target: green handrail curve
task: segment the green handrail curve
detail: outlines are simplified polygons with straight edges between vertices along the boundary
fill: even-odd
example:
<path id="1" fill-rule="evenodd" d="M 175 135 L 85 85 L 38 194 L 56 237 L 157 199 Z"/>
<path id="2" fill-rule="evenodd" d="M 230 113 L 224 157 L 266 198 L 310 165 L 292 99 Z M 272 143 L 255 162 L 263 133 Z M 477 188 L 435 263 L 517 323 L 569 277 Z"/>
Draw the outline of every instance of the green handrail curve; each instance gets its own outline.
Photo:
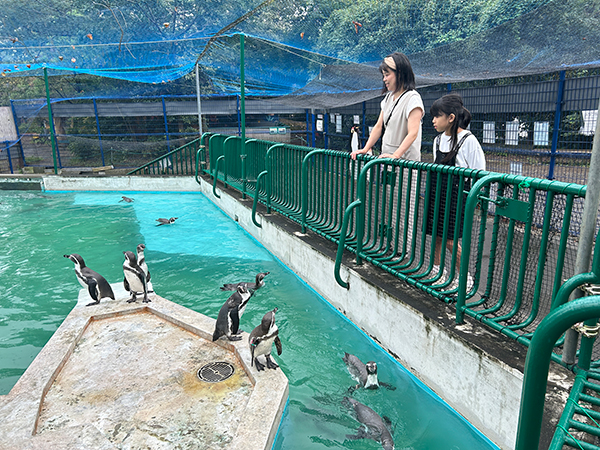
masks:
<path id="1" fill-rule="evenodd" d="M 343 253 L 345 246 L 345 242 L 349 220 L 351 215 L 353 211 L 356 207 L 360 206 L 361 200 L 355 200 L 345 209 L 342 225 L 338 248 L 336 255 L 334 270 L 334 276 L 336 281 L 340 286 L 344 288 L 349 289 L 349 283 L 342 280 L 340 272 Z"/>
<path id="2" fill-rule="evenodd" d="M 218 179 L 218 171 L 219 163 L 225 159 L 224 155 L 220 155 L 217 159 L 215 166 L 213 177 L 213 194 L 216 198 L 220 198 L 220 194 L 219 196 L 216 191 L 216 187 Z M 226 182 L 224 180 L 224 185 L 227 186 Z"/>
<path id="3" fill-rule="evenodd" d="M 200 184 L 199 176 L 199 172 L 201 171 L 200 167 L 202 163 L 200 161 L 200 154 L 204 152 L 204 160 L 206 160 L 206 138 L 214 133 L 206 132 L 201 135 L 200 141 L 200 145 L 196 153 L 195 179 L 198 184 Z"/>
<path id="4" fill-rule="evenodd" d="M 261 179 L 267 175 L 269 173 L 267 171 L 263 171 L 258 175 L 256 183 L 256 187 L 255 194 L 253 202 L 251 218 L 254 225 L 258 227 L 258 228 L 262 228 L 261 224 L 257 222 L 256 217 L 256 213 L 260 192 L 260 183 Z"/>
<path id="5" fill-rule="evenodd" d="M 306 234 L 306 223 L 308 204 L 308 162 L 314 155 L 324 153 L 324 150 L 320 149 L 317 149 L 310 152 L 304 157 L 302 161 L 301 190 L 301 220 L 302 232 Z"/>
<path id="6" fill-rule="evenodd" d="M 532 337 L 526 359 L 518 427 L 515 450 L 529 450 L 538 448 L 540 436 L 547 383 L 550 362 L 555 343 L 566 330 L 576 323 L 590 319 L 600 317 L 600 295 L 581 298 L 567 303 L 552 311 L 541 321 Z"/>

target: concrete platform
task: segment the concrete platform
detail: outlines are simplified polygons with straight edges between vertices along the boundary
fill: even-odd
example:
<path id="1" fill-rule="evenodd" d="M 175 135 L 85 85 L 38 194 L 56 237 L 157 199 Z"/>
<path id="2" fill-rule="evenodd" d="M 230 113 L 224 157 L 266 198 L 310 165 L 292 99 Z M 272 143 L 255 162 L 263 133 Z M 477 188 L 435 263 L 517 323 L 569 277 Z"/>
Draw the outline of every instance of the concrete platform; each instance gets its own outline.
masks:
<path id="1" fill-rule="evenodd" d="M 256 371 L 251 365 L 246 332 L 240 342 L 212 341 L 215 320 L 154 295 L 149 304 L 125 302 L 128 297 L 121 284 L 113 284 L 116 300 L 104 300 L 98 305 L 86 307 L 90 300 L 86 291 L 82 289 L 76 306 L 7 396 L 0 396 L 0 449 L 178 449 L 199 448 L 222 449 L 271 449 L 288 396 L 288 382 L 281 370 Z M 217 362 L 234 370 L 230 378 L 217 382 L 202 381 L 198 375 L 199 368 Z"/>

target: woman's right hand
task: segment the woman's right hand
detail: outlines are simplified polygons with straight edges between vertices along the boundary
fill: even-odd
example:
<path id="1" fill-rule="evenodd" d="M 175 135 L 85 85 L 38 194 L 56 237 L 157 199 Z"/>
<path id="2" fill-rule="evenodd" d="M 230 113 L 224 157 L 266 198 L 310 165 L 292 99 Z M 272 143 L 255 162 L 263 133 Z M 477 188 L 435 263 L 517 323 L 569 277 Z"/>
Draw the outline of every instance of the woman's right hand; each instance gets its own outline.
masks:
<path id="1" fill-rule="evenodd" d="M 360 149 L 351 152 L 351 158 L 352 160 L 356 160 L 357 155 L 360 154 L 364 154 L 368 152 L 368 150 L 363 148 L 364 149 Z"/>

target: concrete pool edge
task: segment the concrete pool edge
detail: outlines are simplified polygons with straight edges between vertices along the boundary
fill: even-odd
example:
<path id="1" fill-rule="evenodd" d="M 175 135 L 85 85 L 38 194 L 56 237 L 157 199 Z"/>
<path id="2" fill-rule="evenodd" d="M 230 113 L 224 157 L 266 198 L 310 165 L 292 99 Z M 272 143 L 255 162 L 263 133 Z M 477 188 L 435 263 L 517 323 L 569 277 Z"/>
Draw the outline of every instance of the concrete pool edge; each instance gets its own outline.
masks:
<path id="1" fill-rule="evenodd" d="M 112 444 L 105 433 L 101 433 L 94 424 L 67 426 L 39 433 L 39 424 L 49 391 L 54 387 L 65 366 L 73 357 L 74 351 L 91 325 L 111 319 L 147 313 L 161 321 L 170 323 L 173 329 L 179 329 L 213 347 L 221 348 L 220 352 L 230 353 L 242 371 L 236 376 L 248 378 L 251 386 L 246 401 L 238 415 L 244 417 L 237 421 L 232 422 L 229 441 L 219 448 L 238 450 L 247 448 L 271 450 L 288 397 L 288 380 L 281 370 L 261 372 L 250 366 L 250 352 L 247 345 L 248 333 L 242 333 L 242 340 L 234 342 L 212 341 L 213 319 L 157 296 L 152 296 L 149 304 L 129 304 L 125 302 L 128 296 L 120 285 L 114 284 L 113 289 L 118 300 L 103 299 L 100 304 L 88 308 L 89 296 L 85 290 L 81 290 L 78 303 L 8 394 L 0 397 L 0 449 L 17 448 L 29 449 L 56 448 L 105 448 L 117 448 L 118 443 Z M 151 355 L 143 354 L 144 364 L 153 364 Z M 172 383 L 181 384 L 180 380 L 173 379 Z M 195 374 L 186 374 L 187 378 L 193 378 Z M 207 405 L 205 400 L 197 406 Z M 163 385 L 169 381 L 159 380 Z M 128 414 L 136 413 L 133 409 Z"/>
<path id="2" fill-rule="evenodd" d="M 212 181 L 203 181 L 199 187 L 192 178 L 178 177 L 158 183 L 154 177 L 80 178 L 68 179 L 61 177 L 43 177 L 46 190 L 133 191 L 189 191 L 202 192 L 212 201 L 325 298 L 412 370 L 423 381 L 460 413 L 502 448 L 513 448 L 519 404 L 525 348 L 487 329 L 476 321 L 468 320 L 461 326 L 454 325 L 452 309 L 375 269 L 364 266 L 355 266 L 349 258 L 344 261 L 344 277 L 350 277 L 351 287 L 349 291 L 340 288 L 333 279 L 332 244 L 313 234 L 301 235 L 299 226 L 276 214 L 267 215 L 260 205 L 258 219 L 264 228 L 255 228 L 250 216 L 252 199 L 242 200 L 236 191 L 223 189 L 219 183 L 220 200 L 212 195 Z M 560 387 L 567 375 L 555 366 L 550 383 Z M 501 355 L 493 348 L 495 344 L 508 350 Z M 391 323 L 382 323 L 380 319 L 395 318 Z M 481 342 L 488 339 L 487 349 Z"/>

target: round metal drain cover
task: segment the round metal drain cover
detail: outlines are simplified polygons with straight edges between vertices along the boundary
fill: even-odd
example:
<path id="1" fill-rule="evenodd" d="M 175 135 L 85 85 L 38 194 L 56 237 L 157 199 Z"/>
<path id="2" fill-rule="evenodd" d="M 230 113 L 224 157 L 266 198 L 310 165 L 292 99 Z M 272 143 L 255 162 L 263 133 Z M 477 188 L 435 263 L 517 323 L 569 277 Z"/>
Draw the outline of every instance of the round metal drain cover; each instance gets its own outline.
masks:
<path id="1" fill-rule="evenodd" d="M 229 378 L 233 375 L 234 371 L 234 366 L 227 362 L 211 362 L 201 367 L 198 371 L 198 376 L 200 380 L 211 383 L 221 382 Z"/>

